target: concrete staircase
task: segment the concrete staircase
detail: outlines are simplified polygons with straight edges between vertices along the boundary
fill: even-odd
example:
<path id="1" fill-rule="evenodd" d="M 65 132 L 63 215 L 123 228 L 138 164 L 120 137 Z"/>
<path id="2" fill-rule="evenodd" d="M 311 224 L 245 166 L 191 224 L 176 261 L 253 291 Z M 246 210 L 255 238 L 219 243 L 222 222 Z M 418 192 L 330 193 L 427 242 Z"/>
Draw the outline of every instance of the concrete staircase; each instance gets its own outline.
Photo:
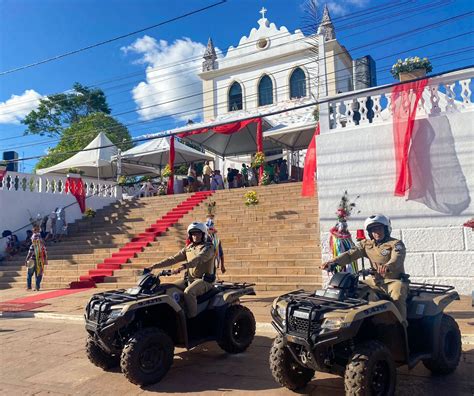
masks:
<path id="1" fill-rule="evenodd" d="M 83 219 L 69 225 L 69 236 L 60 243 L 52 243 L 48 245 L 48 262 L 41 288 L 52 289 L 69 287 L 72 282 L 77 287 L 92 286 L 104 276 L 114 274 L 107 267 L 110 262 L 105 260 L 115 259 L 116 255 L 123 255 L 123 249 L 129 247 L 131 242 L 143 246 L 149 245 L 145 234 L 151 233 L 146 229 L 151 227 L 156 221 L 178 207 L 183 201 L 192 199 L 193 194 L 183 194 L 170 197 L 141 198 L 140 200 L 117 202 L 97 211 L 96 217 L 92 219 Z M 0 289 L 26 286 L 26 269 L 23 264 L 27 253 L 17 254 L 12 260 L 0 263 Z M 106 268 L 97 268 L 101 263 L 106 265 Z M 112 260 L 112 265 L 117 269 L 116 262 Z M 142 249 L 134 248 L 132 253 Z M 156 235 L 162 231 L 155 230 Z"/>
<path id="2" fill-rule="evenodd" d="M 292 183 L 251 188 L 258 193 L 259 203 L 256 207 L 245 207 L 243 195 L 248 190 L 242 189 L 218 191 L 209 199 L 217 202 L 215 222 L 225 253 L 226 273 L 217 275 L 223 280 L 256 283 L 256 290 L 283 291 L 301 288 L 313 289 L 321 283 L 319 229 L 317 202 L 315 198 L 304 198 L 300 197 L 301 183 Z M 75 281 L 86 281 L 97 274 L 104 283 L 98 283 L 96 287 L 110 289 L 128 287 L 134 285 L 143 268 L 175 253 L 184 246 L 188 224 L 194 221 L 205 221 L 207 212 L 203 203 L 187 213 L 182 212 L 182 217 L 166 231 L 160 231 L 156 238 L 150 237 L 147 244 L 119 263 L 109 259 L 120 257 L 124 246 L 139 234 L 150 232 L 151 225 L 181 202 L 189 198 L 191 194 L 182 194 L 177 196 L 143 198 L 137 201 L 117 203 L 98 212 L 96 218 L 91 221 L 80 221 L 70 227 L 70 237 L 61 243 L 50 246 L 48 250 L 50 259 L 43 286 L 47 288 L 65 287 Z M 21 268 L 22 261 L 11 262 L 0 267 L 0 288 L 25 286 L 25 270 Z M 96 267 L 100 264 L 120 264 L 114 267 Z M 181 276 L 176 276 L 165 279 L 171 282 Z"/>

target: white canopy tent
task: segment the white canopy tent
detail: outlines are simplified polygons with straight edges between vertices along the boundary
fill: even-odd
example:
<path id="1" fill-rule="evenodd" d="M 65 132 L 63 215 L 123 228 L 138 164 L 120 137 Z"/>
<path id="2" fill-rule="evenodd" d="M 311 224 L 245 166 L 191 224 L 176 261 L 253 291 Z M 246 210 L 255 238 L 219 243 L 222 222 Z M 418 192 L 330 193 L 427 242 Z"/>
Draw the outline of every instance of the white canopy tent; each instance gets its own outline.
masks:
<path id="1" fill-rule="evenodd" d="M 264 139 L 271 140 L 287 149 L 294 151 L 307 149 L 307 148 L 313 137 L 317 123 L 313 123 L 290 126 L 278 126 L 264 132 L 263 137 Z"/>
<path id="2" fill-rule="evenodd" d="M 117 177 L 117 166 L 116 157 L 118 153 L 118 149 L 107 137 L 102 131 L 84 149 L 68 159 L 51 167 L 37 170 L 37 174 L 55 173 L 64 174 L 68 173 L 70 168 L 76 168 L 84 172 L 84 176 L 101 178 L 106 179 Z M 159 174 L 158 170 L 152 167 L 135 164 L 123 163 L 122 161 L 120 174 L 128 176 L 150 174 Z"/>
<path id="3" fill-rule="evenodd" d="M 162 167 L 166 166 L 169 162 L 170 142 L 170 137 L 162 137 L 153 139 L 124 152 L 121 154 L 122 162 L 122 166 L 131 163 L 141 164 L 149 166 Z M 198 161 L 208 160 L 213 161 L 214 157 L 210 155 L 192 148 L 182 143 L 177 139 L 175 139 L 175 156 L 174 165 L 178 165 Z"/>

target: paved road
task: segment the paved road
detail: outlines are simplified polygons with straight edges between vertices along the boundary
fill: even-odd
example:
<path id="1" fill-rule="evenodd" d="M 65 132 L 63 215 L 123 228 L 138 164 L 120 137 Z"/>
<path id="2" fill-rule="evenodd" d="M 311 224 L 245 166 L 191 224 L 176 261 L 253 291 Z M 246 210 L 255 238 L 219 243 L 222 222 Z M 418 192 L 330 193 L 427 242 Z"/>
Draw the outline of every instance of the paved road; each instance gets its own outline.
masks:
<path id="1" fill-rule="evenodd" d="M 0 395 L 132 395 L 153 394 L 164 395 L 182 393 L 209 395 L 236 394 L 289 395 L 294 393 L 280 387 L 274 382 L 268 368 L 267 359 L 272 337 L 269 333 L 259 333 L 246 354 L 233 356 L 223 353 L 213 342 L 190 351 L 177 350 L 173 367 L 163 381 L 157 385 L 141 388 L 129 383 L 118 370 L 105 372 L 89 363 L 84 353 L 85 330 L 80 322 L 60 321 L 39 319 L 0 318 Z M 460 367 L 453 375 L 443 378 L 433 378 L 421 365 L 411 372 L 404 369 L 398 371 L 398 395 L 474 395 L 474 346 L 466 346 Z M 319 374 L 301 394 L 343 396 L 343 381 L 337 377 Z"/>

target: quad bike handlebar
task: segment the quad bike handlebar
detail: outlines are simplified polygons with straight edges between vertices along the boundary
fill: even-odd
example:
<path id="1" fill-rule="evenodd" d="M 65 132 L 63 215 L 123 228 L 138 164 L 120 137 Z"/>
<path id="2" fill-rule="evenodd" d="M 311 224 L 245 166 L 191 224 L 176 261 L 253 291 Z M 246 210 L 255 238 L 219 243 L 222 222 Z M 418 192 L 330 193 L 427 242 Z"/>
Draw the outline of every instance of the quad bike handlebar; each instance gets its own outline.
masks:
<path id="1" fill-rule="evenodd" d="M 170 269 L 166 269 L 161 271 L 155 275 L 156 277 L 167 276 L 171 276 L 172 274 L 172 270 Z M 149 268 L 144 268 L 142 274 L 143 275 L 145 275 L 151 273 L 151 269 Z"/>

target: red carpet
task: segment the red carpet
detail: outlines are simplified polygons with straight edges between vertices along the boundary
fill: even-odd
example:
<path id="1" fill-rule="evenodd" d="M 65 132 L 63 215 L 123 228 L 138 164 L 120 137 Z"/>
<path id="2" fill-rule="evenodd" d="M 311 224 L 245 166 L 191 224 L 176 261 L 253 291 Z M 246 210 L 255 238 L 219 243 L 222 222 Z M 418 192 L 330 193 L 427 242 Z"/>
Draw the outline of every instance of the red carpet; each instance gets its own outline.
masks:
<path id="1" fill-rule="evenodd" d="M 16 303 L 7 302 L 3 303 L 0 303 L 0 312 L 15 312 L 28 311 L 44 306 L 48 305 L 50 304 L 42 303 Z"/>
<path id="2" fill-rule="evenodd" d="M 2 305 L 7 304 L 26 304 L 53 298 L 59 297 L 76 293 L 86 290 L 87 289 L 61 289 L 55 290 L 50 292 L 35 294 L 25 297 L 18 298 L 1 303 Z"/>
<path id="3" fill-rule="evenodd" d="M 98 264 L 96 269 L 89 270 L 87 275 L 80 275 L 79 281 L 70 283 L 71 289 L 90 287 L 94 287 L 96 283 L 103 283 L 106 277 L 113 276 L 115 270 L 121 269 L 122 265 L 128 262 L 131 258 L 135 257 L 154 241 L 182 218 L 186 214 L 214 193 L 213 191 L 204 191 L 195 193 L 182 202 L 145 230 L 145 232 L 139 234 L 110 257 L 105 259 L 102 263 Z"/>

